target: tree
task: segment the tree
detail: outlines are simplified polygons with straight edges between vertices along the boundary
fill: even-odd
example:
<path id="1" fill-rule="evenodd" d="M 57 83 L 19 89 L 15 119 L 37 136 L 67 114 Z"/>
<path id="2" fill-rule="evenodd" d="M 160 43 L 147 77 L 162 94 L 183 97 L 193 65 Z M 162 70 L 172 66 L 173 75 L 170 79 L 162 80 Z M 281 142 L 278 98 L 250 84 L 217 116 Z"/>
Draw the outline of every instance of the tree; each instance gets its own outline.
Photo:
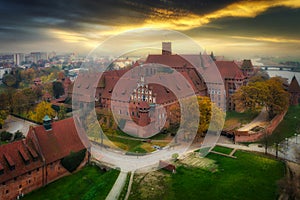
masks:
<path id="1" fill-rule="evenodd" d="M 37 105 L 34 111 L 29 113 L 29 118 L 37 122 L 41 123 L 43 122 L 43 118 L 47 115 L 51 118 L 53 118 L 55 115 L 55 111 L 52 107 L 51 103 L 50 103 L 43 101 Z"/>
<path id="2" fill-rule="evenodd" d="M 237 109 L 244 110 L 256 111 L 261 109 L 262 107 L 266 107 L 270 119 L 272 119 L 275 115 L 279 114 L 288 108 L 289 104 L 289 100 L 290 94 L 284 90 L 283 83 L 282 79 L 276 77 L 270 79 L 266 81 L 259 81 L 251 82 L 246 86 L 242 86 L 233 96 L 234 101 L 236 105 Z"/>
<path id="3" fill-rule="evenodd" d="M 20 115 L 24 112 L 29 110 L 30 106 L 29 101 L 29 97 L 25 95 L 22 91 L 23 90 L 19 90 L 13 94 L 12 99 L 12 103 L 11 105 L 13 114 L 14 113 Z"/>
<path id="4" fill-rule="evenodd" d="M 67 117 L 66 113 L 67 115 L 67 108 L 63 105 L 62 104 L 59 108 L 58 115 L 58 119 L 60 119 L 61 120 L 66 118 Z"/>
<path id="5" fill-rule="evenodd" d="M 15 141 L 20 140 L 24 138 L 25 138 L 24 134 L 18 130 L 19 131 L 15 132 L 13 141 L 14 140 Z"/>
<path id="6" fill-rule="evenodd" d="M 0 137 L 1 141 L 10 141 L 12 137 L 12 134 L 10 132 L 4 131 L 0 133 Z"/>
<path id="7" fill-rule="evenodd" d="M 64 88 L 62 82 L 58 81 L 56 81 L 52 83 L 53 85 L 53 92 L 54 96 L 56 99 L 60 97 L 60 96 L 64 94 Z"/>
<path id="8" fill-rule="evenodd" d="M 6 118 L 7 118 L 8 114 L 6 110 L 0 110 L 0 127 L 1 129 L 3 125 Z"/>
<path id="9" fill-rule="evenodd" d="M 15 76 L 11 74 L 7 74 L 5 75 L 4 76 L 2 82 L 9 87 L 15 87 L 17 83 L 17 80 Z"/>
<path id="10" fill-rule="evenodd" d="M 186 102 L 186 105 L 188 105 L 187 111 L 183 111 L 191 114 L 190 116 L 191 118 L 196 117 L 192 114 L 195 113 L 194 109 L 198 106 L 200 115 L 199 117 L 199 121 L 197 133 L 200 136 L 204 136 L 206 131 L 210 128 L 214 131 L 220 130 L 222 127 L 225 115 L 225 113 L 212 102 L 211 101 L 208 97 L 202 97 L 198 96 L 197 99 L 198 105 L 194 105 L 193 106 L 191 102 Z M 183 122 L 185 121 L 180 122 L 181 116 L 180 108 L 179 104 L 173 104 L 170 108 L 171 113 L 170 122 L 173 126 L 179 126 L 180 123 L 188 124 L 188 118 L 186 122 Z M 185 127 L 189 127 L 190 125 L 194 126 L 196 124 L 191 124 L 189 125 L 184 125 Z M 187 99 L 187 101 L 192 101 L 189 99 Z"/>

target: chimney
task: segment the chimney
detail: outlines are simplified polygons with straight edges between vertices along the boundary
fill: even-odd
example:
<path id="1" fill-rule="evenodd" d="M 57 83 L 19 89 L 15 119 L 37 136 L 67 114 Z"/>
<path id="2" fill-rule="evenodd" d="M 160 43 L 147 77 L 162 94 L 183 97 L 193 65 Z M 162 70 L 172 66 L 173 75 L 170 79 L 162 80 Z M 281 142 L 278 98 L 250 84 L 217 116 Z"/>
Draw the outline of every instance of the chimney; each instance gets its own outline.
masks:
<path id="1" fill-rule="evenodd" d="M 51 118 L 47 115 L 43 118 L 43 125 L 46 131 L 52 130 Z"/>
<path id="2" fill-rule="evenodd" d="M 171 55 L 172 53 L 171 46 L 171 42 L 162 42 L 162 55 Z"/>

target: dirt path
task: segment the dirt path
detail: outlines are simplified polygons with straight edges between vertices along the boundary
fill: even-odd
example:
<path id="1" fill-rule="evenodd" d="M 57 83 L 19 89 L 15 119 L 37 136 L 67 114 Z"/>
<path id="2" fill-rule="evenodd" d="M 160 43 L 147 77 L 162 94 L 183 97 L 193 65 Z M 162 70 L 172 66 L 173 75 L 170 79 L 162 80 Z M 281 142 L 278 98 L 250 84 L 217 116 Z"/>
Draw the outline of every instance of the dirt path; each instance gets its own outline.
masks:
<path id="1" fill-rule="evenodd" d="M 248 131 L 255 127 L 256 126 L 265 126 L 267 124 L 268 120 L 268 114 L 265 108 L 263 108 L 259 115 L 252 121 L 244 126 L 238 129 L 238 131 Z"/>

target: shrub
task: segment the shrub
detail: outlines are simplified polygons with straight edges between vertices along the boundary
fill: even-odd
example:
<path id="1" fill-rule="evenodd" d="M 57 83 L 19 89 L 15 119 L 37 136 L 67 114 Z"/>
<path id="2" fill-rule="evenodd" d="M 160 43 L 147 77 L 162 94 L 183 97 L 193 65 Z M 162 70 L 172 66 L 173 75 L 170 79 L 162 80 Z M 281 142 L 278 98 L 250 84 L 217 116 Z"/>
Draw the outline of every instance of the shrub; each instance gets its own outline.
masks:
<path id="1" fill-rule="evenodd" d="M 0 133 L 0 137 L 1 141 L 7 141 L 11 140 L 12 136 L 12 134 L 10 132 L 4 131 Z"/>
<path id="2" fill-rule="evenodd" d="M 85 157 L 86 149 L 83 149 L 83 150 L 76 152 L 72 152 L 66 157 L 64 157 L 61 161 L 62 166 L 70 172 L 72 172 L 76 170 L 79 165 L 80 165 L 84 158 Z"/>

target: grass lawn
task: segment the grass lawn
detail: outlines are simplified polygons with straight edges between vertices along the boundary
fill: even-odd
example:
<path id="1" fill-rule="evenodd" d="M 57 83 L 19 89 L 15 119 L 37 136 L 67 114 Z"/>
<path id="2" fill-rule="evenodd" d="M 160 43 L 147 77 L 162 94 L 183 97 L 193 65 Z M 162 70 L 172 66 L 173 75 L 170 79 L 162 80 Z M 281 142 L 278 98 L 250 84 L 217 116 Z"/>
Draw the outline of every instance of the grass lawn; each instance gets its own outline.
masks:
<path id="1" fill-rule="evenodd" d="M 225 154 L 229 155 L 232 151 L 233 149 L 225 147 L 220 146 L 216 146 L 213 148 L 213 152 L 214 151 Z"/>
<path id="2" fill-rule="evenodd" d="M 43 188 L 37 190 L 27 195 L 22 199 L 27 200 L 84 200 L 105 199 L 112 187 L 120 172 L 116 170 L 111 170 L 107 172 L 101 171 L 98 167 L 94 166 L 88 166 L 73 175 L 62 178 L 50 184 Z"/>
<path id="3" fill-rule="evenodd" d="M 256 154 L 241 151 L 237 151 L 235 155 L 237 159 L 230 158 L 214 154 L 209 154 L 206 158 L 215 160 L 218 167 L 218 171 L 213 173 L 203 169 L 187 166 L 179 166 L 176 171 L 176 174 L 172 174 L 164 171 L 155 172 L 159 177 L 156 179 L 150 176 L 151 173 L 141 178 L 137 176 L 134 180 L 132 190 L 133 192 L 129 199 L 183 199 L 195 200 L 200 199 L 221 199 L 225 200 L 244 199 L 257 199 L 272 200 L 278 198 L 278 188 L 276 182 L 284 176 L 285 171 L 285 167 L 283 162 L 278 161 Z"/>
<path id="4" fill-rule="evenodd" d="M 227 128 L 231 129 L 235 128 L 239 128 L 242 124 L 246 124 L 252 121 L 259 113 L 257 112 L 248 112 L 240 113 L 233 111 L 227 111 L 226 113 L 226 117 L 224 126 L 225 130 Z"/>
<path id="5" fill-rule="evenodd" d="M 290 106 L 287 113 L 282 121 L 277 127 L 274 131 L 272 135 L 268 137 L 268 143 L 269 145 L 273 145 L 276 142 L 280 142 L 284 140 L 286 138 L 293 136 L 296 132 L 297 127 L 300 128 L 300 107 L 299 105 L 297 106 Z M 264 143 L 264 141 L 261 142 Z"/>

